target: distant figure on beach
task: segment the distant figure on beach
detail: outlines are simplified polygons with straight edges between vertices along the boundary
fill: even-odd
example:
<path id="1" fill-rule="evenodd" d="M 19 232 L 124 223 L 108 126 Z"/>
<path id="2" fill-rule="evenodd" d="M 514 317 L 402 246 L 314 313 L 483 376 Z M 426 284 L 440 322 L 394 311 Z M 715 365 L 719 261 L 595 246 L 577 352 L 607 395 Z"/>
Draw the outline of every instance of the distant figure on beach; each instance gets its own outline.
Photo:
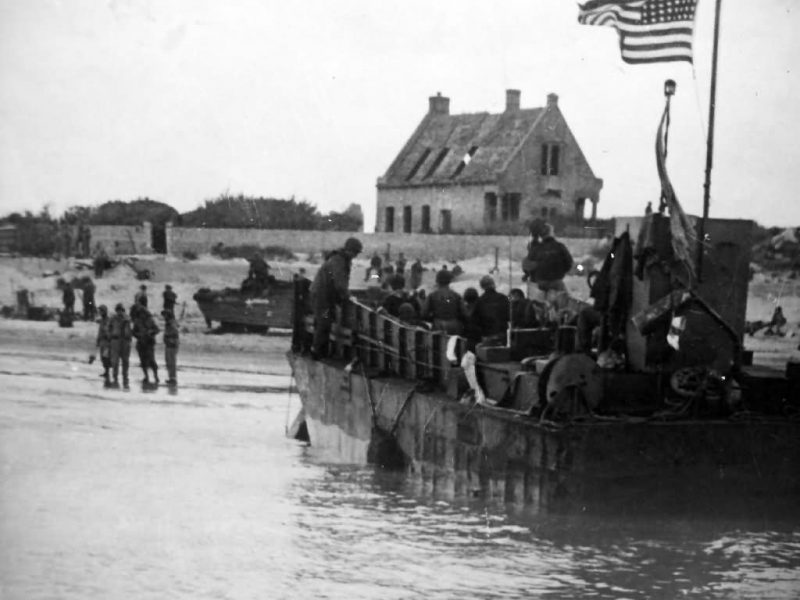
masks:
<path id="1" fill-rule="evenodd" d="M 115 308 L 115 314 L 109 321 L 108 327 L 110 358 L 113 380 L 111 384 L 114 387 L 119 387 L 118 379 L 120 363 L 122 364 L 123 385 L 126 389 L 129 384 L 129 359 L 131 347 L 132 333 L 132 329 L 131 322 L 122 303 L 118 303 Z"/>
<path id="2" fill-rule="evenodd" d="M 103 369 L 103 377 L 106 385 L 110 384 L 109 374 L 109 370 L 111 366 L 109 319 L 107 307 L 101 304 L 99 308 L 99 318 L 97 322 L 98 326 L 96 341 L 96 346 L 101 362 Z"/>
<path id="3" fill-rule="evenodd" d="M 318 271 L 310 288 L 311 304 L 314 315 L 314 334 L 311 354 L 314 359 L 323 358 L 329 356 L 329 338 L 335 316 L 336 306 L 342 306 L 349 296 L 349 283 L 352 261 L 363 249 L 362 243 L 356 238 L 352 237 L 346 240 L 344 246 L 330 253 L 324 263 Z"/>
<path id="4" fill-rule="evenodd" d="M 382 260 L 377 251 L 374 251 L 370 260 L 370 265 L 366 270 L 365 277 L 364 281 L 368 281 L 370 277 L 373 272 L 380 278 L 382 274 L 381 271 L 383 261 Z"/>
<path id="5" fill-rule="evenodd" d="M 785 336 L 786 332 L 786 326 L 788 322 L 783 313 L 781 306 L 776 306 L 771 319 L 763 335 L 768 335 Z"/>
<path id="6" fill-rule="evenodd" d="M 104 248 L 100 242 L 98 242 L 95 248 L 93 260 L 93 265 L 96 279 L 102 277 L 104 271 L 108 266 L 109 260 Z"/>
<path id="7" fill-rule="evenodd" d="M 397 259 L 395 267 L 395 273 L 398 275 L 404 276 L 406 266 L 407 262 L 402 252 L 400 252 Z"/>
<path id="8" fill-rule="evenodd" d="M 71 282 L 65 281 L 63 285 L 62 294 L 62 301 L 63 303 L 65 316 L 69 318 L 71 322 L 74 316 L 75 293 Z"/>
<path id="9" fill-rule="evenodd" d="M 418 257 L 411 265 L 410 269 L 409 286 L 410 290 L 415 290 L 421 286 L 422 282 L 423 273 L 425 269 L 421 262 L 421 261 Z"/>
<path id="10" fill-rule="evenodd" d="M 149 371 L 152 370 L 154 383 L 159 384 L 157 364 L 155 358 L 155 352 L 156 336 L 160 331 L 151 314 L 143 304 L 135 304 L 131 312 L 131 316 L 133 320 L 132 332 L 137 341 L 136 346 L 140 361 L 140 366 L 144 375 L 143 383 L 150 384 Z"/>
<path id="11" fill-rule="evenodd" d="M 147 308 L 148 304 L 147 287 L 146 285 L 142 284 L 139 289 L 139 291 L 135 294 L 134 299 L 134 303 L 143 307 Z"/>
<path id="12" fill-rule="evenodd" d="M 177 297 L 170 284 L 166 284 L 164 291 L 162 295 L 163 300 L 163 304 L 162 311 L 170 311 L 174 312 L 175 304 L 176 306 Z"/>
<path id="13" fill-rule="evenodd" d="M 179 327 L 172 310 L 165 309 L 161 312 L 165 322 L 164 329 L 163 338 L 165 349 L 165 363 L 168 375 L 167 384 L 171 386 L 177 385 L 176 370 L 177 372 L 177 357 L 179 345 Z M 156 375 L 156 382 L 158 380 Z"/>
<path id="14" fill-rule="evenodd" d="M 95 285 L 90 277 L 86 276 L 84 279 L 82 299 L 83 311 L 83 319 L 87 321 L 94 321 L 96 313 L 95 302 Z"/>

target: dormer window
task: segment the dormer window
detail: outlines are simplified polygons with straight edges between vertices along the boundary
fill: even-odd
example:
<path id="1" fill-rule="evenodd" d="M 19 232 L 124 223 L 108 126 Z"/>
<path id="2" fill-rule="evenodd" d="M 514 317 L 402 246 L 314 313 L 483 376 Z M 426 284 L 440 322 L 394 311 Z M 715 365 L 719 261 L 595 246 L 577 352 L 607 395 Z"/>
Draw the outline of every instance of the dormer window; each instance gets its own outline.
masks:
<path id="1" fill-rule="evenodd" d="M 451 179 L 457 177 L 470 162 L 471 162 L 472 158 L 478 150 L 478 146 L 472 146 L 464 156 L 451 176 Z"/>
<path id="2" fill-rule="evenodd" d="M 560 145 L 553 143 L 542 144 L 541 161 L 541 175 L 551 176 L 555 176 L 559 175 L 560 167 Z"/>
<path id="3" fill-rule="evenodd" d="M 406 182 L 407 181 L 411 180 L 416 174 L 431 152 L 431 148 L 426 148 L 422 154 L 413 167 L 406 178 Z"/>
<path id="4" fill-rule="evenodd" d="M 428 170 L 424 177 L 426 179 L 432 176 L 444 159 L 450 149 L 445 147 L 439 152 L 431 166 Z"/>

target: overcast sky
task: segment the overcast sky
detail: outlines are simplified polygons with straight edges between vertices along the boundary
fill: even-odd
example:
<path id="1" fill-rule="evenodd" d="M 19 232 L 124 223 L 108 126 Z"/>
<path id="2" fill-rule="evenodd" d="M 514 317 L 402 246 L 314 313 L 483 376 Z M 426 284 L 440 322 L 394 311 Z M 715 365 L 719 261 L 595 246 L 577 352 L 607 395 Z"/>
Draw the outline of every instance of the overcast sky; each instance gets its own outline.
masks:
<path id="1" fill-rule="evenodd" d="M 641 214 L 647 201 L 659 199 L 653 140 L 663 104 L 662 80 L 676 79 L 668 165 L 677 193 L 688 213 L 702 213 L 714 0 L 700 0 L 695 30 L 695 64 L 626 65 L 620 60 L 616 33 L 610 28 L 578 25 L 576 2 L 569 0 L 290 0 L 0 0 L 0 201 L 3 213 L 49 207 L 57 214 L 68 206 L 147 196 L 186 211 L 224 192 L 307 200 L 326 213 L 359 202 L 365 209 L 367 231 L 374 227 L 375 185 L 427 111 L 428 97 L 438 92 L 451 98 L 451 113 L 503 111 L 506 88 L 521 89 L 523 108 L 543 106 L 548 92 L 560 94 L 560 107 L 596 175 L 604 179 L 599 216 Z M 765 225 L 800 225 L 798 128 L 800 3 L 796 0 L 723 0 L 711 216 L 752 218 Z"/>

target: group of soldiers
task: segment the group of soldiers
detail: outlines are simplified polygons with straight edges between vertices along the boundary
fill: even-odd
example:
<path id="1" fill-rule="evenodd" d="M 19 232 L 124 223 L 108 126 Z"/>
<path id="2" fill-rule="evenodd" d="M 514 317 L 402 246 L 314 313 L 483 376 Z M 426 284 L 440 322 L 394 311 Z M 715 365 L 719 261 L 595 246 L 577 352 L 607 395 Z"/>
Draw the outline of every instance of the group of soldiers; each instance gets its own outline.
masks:
<path id="1" fill-rule="evenodd" d="M 81 290 L 82 310 L 82 318 L 86 321 L 92 321 L 96 318 L 97 310 L 95 303 L 95 285 L 90 276 L 85 276 L 78 280 L 74 283 L 70 281 L 62 280 L 59 281 L 62 292 L 62 299 L 63 309 L 61 317 L 61 322 L 70 325 L 76 318 L 75 306 L 76 298 L 75 289 L 77 288 Z"/>
<path id="2" fill-rule="evenodd" d="M 512 289 L 509 295 L 498 293 L 494 277 L 485 274 L 479 281 L 480 292 L 470 286 L 461 295 L 449 287 L 454 273 L 445 267 L 436 273 L 436 288 L 429 294 L 419 288 L 423 266 L 419 260 L 412 266 L 411 275 L 419 274 L 407 287 L 403 269 L 395 269 L 393 273 L 384 273 L 383 283 L 389 287 L 390 293 L 382 302 L 379 310 L 409 323 L 454 335 L 464 335 L 470 345 L 504 343 L 510 323 L 518 328 L 543 326 L 552 316 L 554 302 L 567 294 L 563 279 L 573 266 L 573 260 L 565 245 L 555 238 L 552 225 L 538 219 L 531 223 L 527 255 L 523 261 L 524 281 L 528 281 L 528 296 L 519 288 Z M 316 323 L 310 353 L 315 358 L 329 356 L 329 337 L 337 306 L 341 306 L 349 296 L 349 278 L 352 261 L 364 248 L 357 238 L 348 238 L 343 247 L 329 254 L 310 286 L 308 305 Z M 381 273 L 382 262 L 379 254 L 373 253 L 365 279 L 369 280 L 373 271 Z"/>
<path id="3" fill-rule="evenodd" d="M 143 283 L 135 296 L 133 304 L 127 312 L 122 302 L 116 304 L 113 315 L 109 315 L 108 309 L 104 304 L 98 307 L 99 317 L 96 344 L 103 369 L 102 375 L 106 386 L 116 388 L 120 387 L 119 379 L 120 367 L 122 372 L 122 386 L 127 389 L 129 385 L 129 360 L 133 338 L 144 376 L 144 385 L 158 385 L 160 381 L 158 375 L 158 367 L 155 356 L 156 339 L 160 329 L 148 307 L 147 287 Z M 164 320 L 164 329 L 163 338 L 165 350 L 165 362 L 168 375 L 167 385 L 176 386 L 177 356 L 179 344 L 179 327 L 174 312 L 177 296 L 168 283 L 163 292 L 163 307 L 161 314 Z M 92 354 L 90 361 L 95 358 Z"/>
<path id="4" fill-rule="evenodd" d="M 384 287 L 388 287 L 392 277 L 398 275 L 405 277 L 406 272 L 407 262 L 404 253 L 400 252 L 394 264 L 391 263 L 391 256 L 387 253 L 383 259 L 375 250 L 370 259 L 370 263 L 366 270 L 364 281 L 368 281 L 372 278 L 376 278 L 383 283 Z M 426 270 L 418 257 L 408 268 L 409 275 L 408 284 L 411 289 L 417 289 L 421 284 L 424 271 Z"/>

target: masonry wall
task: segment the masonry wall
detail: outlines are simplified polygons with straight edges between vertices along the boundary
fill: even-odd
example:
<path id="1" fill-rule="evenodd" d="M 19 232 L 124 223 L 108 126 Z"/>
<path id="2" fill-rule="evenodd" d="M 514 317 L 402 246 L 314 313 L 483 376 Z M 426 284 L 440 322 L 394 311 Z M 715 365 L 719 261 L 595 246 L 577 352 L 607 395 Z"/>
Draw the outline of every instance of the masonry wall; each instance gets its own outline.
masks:
<path id="1" fill-rule="evenodd" d="M 149 254 L 153 252 L 152 245 L 152 224 L 145 221 L 141 226 L 89 225 L 91 234 L 90 247 L 93 253 L 99 242 L 108 254 Z"/>
<path id="2" fill-rule="evenodd" d="M 382 254 L 389 248 L 393 257 L 402 252 L 410 259 L 419 258 L 424 261 L 439 260 L 462 260 L 490 254 L 498 248 L 501 265 L 508 257 L 510 243 L 512 259 L 519 260 L 526 254 L 527 236 L 452 235 L 385 233 L 368 233 L 282 230 L 232 229 L 211 229 L 167 227 L 167 246 L 169 255 L 181 256 L 185 252 L 207 254 L 219 243 L 229 246 L 251 244 L 263 247 L 273 245 L 286 247 L 296 253 L 322 253 L 342 246 L 347 238 L 353 236 L 361 240 L 364 247 L 364 255 L 370 255 L 375 251 Z M 575 239 L 569 241 L 570 247 L 577 257 L 602 244 L 604 240 L 590 239 Z"/>
<path id="3" fill-rule="evenodd" d="M 403 206 L 412 206 L 412 233 L 422 233 L 422 205 L 430 206 L 430 227 L 433 234 L 442 230 L 441 210 L 451 210 L 451 231 L 457 233 L 484 229 L 484 194 L 488 191 L 496 191 L 496 186 L 473 186 L 422 187 L 398 189 L 378 189 L 377 198 L 376 231 L 386 232 L 386 208 L 392 206 L 395 212 L 394 225 L 394 233 L 403 233 Z"/>
<path id="4" fill-rule="evenodd" d="M 591 216 L 591 199 L 598 200 L 602 181 L 594 177 L 588 164 L 579 146 L 557 106 L 549 106 L 540 123 L 500 179 L 500 185 L 503 192 L 518 192 L 522 194 L 522 205 L 520 209 L 520 220 L 527 221 L 534 217 L 545 217 L 576 218 L 575 203 L 578 198 L 587 198 L 583 217 Z M 559 174 L 555 176 L 541 175 L 542 144 L 558 144 L 560 149 Z"/>

